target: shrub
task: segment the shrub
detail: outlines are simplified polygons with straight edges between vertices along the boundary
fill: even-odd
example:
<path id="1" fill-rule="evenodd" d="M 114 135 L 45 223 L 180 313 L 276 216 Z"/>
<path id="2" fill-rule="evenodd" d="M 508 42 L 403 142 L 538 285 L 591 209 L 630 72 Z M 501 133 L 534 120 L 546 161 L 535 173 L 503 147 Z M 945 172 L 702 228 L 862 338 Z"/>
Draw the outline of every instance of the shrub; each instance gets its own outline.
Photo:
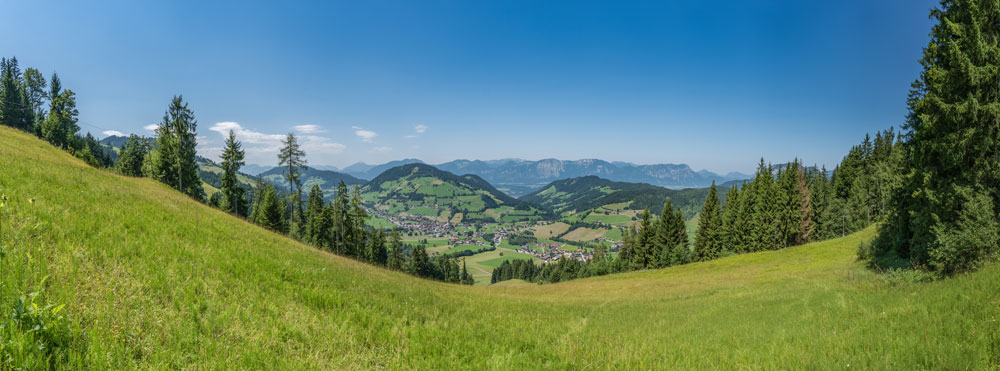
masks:
<path id="1" fill-rule="evenodd" d="M 954 222 L 937 224 L 933 228 L 934 241 L 928 250 L 928 266 L 934 271 L 943 275 L 950 275 L 956 273 L 973 270 L 981 263 L 996 258 L 998 244 L 1000 240 L 996 215 L 993 210 L 992 199 L 984 194 L 976 194 L 966 199 Z"/>
<path id="2" fill-rule="evenodd" d="M 0 308 L 4 309 L 4 315 L 0 316 L 0 364 L 25 369 L 52 369 L 68 361 L 74 341 L 73 332 L 67 319 L 60 313 L 65 305 L 55 305 L 44 301 L 40 292 L 34 292 L 16 299 L 10 306 L 0 303 Z M 38 304 L 44 302 L 43 306 Z"/>

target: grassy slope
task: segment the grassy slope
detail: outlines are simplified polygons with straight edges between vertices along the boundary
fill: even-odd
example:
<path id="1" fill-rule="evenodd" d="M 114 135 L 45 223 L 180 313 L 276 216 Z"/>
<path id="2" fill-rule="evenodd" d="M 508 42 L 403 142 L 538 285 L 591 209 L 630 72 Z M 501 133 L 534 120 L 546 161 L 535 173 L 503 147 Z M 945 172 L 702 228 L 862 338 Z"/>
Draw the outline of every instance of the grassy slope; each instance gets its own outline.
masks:
<path id="1" fill-rule="evenodd" d="M 210 209 L 149 180 L 124 178 L 94 169 L 26 135 L 0 127 L 0 191 L 12 197 L 1 217 L 0 308 L 13 296 L 36 289 L 46 275 L 50 300 L 67 304 L 66 311 L 86 343 L 85 361 L 109 367 L 274 368 L 445 368 L 449 365 L 478 369 L 563 368 L 847 368 L 986 368 L 1000 350 L 1000 265 L 991 265 L 980 272 L 928 284 L 890 284 L 862 268 L 853 258 L 855 247 L 870 231 L 833 241 L 659 270 L 616 275 L 552 285 L 465 287 L 416 279 L 324 253 Z"/>

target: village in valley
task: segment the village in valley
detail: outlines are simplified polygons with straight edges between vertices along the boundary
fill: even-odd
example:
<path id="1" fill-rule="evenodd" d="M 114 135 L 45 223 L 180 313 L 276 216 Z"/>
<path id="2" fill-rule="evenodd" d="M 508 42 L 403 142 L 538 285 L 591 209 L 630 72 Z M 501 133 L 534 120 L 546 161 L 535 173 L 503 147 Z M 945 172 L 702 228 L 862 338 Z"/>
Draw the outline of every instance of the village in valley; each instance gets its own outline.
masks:
<path id="1" fill-rule="evenodd" d="M 402 233 L 404 244 L 424 244 L 432 254 L 447 254 L 460 247 L 467 249 L 480 246 L 484 251 L 497 252 L 497 256 L 505 256 L 509 259 L 531 259 L 541 263 L 556 262 L 561 259 L 568 259 L 584 262 L 594 259 L 594 246 L 603 243 L 608 252 L 616 252 L 620 247 L 621 241 L 608 238 L 602 236 L 586 243 L 570 243 L 533 236 L 538 227 L 542 227 L 554 223 L 549 221 L 497 223 L 454 223 L 420 215 L 405 213 L 390 213 L 374 209 L 368 209 L 374 220 L 380 221 L 378 226 L 386 228 L 396 228 Z"/>

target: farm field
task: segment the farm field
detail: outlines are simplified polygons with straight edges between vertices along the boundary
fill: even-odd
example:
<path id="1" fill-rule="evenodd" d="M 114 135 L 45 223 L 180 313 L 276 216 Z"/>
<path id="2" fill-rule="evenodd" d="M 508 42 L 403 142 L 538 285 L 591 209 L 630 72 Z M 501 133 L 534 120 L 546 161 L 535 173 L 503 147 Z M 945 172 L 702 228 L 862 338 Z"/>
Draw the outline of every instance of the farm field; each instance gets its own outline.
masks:
<path id="1" fill-rule="evenodd" d="M 568 231 L 570 227 L 568 224 L 560 222 L 557 222 L 546 225 L 534 227 L 534 235 L 539 238 L 548 238 L 557 237 Z"/>
<path id="2" fill-rule="evenodd" d="M 609 230 L 604 228 L 597 229 L 585 228 L 577 228 L 562 236 L 564 239 L 577 242 L 587 242 L 592 241 L 600 237 L 605 235 Z"/>
<path id="3" fill-rule="evenodd" d="M 991 264 L 974 273 L 928 283 L 917 283 L 871 272 L 855 259 L 857 246 L 875 235 L 870 229 L 838 239 L 772 251 L 733 256 L 708 262 L 544 285 L 461 286 L 420 279 L 329 254 L 258 227 L 194 201 L 152 180 L 123 177 L 94 168 L 28 135 L 0 127 L 0 192 L 10 197 L 0 211 L 0 313 L 12 313 L 19 297 L 27 297 L 65 319 L 51 322 L 52 329 L 64 329 L 54 361 L 60 368 L 127 369 L 203 368 L 208 369 L 537 369 L 722 369 L 753 365 L 765 369 L 990 369 L 1000 366 L 997 351 L 1000 347 L 1000 264 Z M 0 327 L 5 340 L 34 336 L 19 327 Z M 16 349 L 0 348 L 0 354 L 15 354 Z"/>

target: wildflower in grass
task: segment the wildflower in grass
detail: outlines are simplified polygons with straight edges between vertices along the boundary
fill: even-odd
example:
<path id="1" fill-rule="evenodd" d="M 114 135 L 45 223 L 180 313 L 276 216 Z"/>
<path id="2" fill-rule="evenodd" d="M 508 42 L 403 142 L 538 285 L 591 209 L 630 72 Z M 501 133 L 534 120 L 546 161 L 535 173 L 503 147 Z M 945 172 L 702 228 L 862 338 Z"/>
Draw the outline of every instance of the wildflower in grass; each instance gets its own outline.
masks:
<path id="1" fill-rule="evenodd" d="M 29 203 L 33 204 L 35 202 L 35 198 L 34 197 L 30 197 L 32 198 L 29 198 Z"/>
<path id="2" fill-rule="evenodd" d="M 7 199 L 8 199 L 6 194 L 2 194 L 2 196 L 0 196 L 0 199 L 4 200 L 2 201 L 7 201 Z"/>

